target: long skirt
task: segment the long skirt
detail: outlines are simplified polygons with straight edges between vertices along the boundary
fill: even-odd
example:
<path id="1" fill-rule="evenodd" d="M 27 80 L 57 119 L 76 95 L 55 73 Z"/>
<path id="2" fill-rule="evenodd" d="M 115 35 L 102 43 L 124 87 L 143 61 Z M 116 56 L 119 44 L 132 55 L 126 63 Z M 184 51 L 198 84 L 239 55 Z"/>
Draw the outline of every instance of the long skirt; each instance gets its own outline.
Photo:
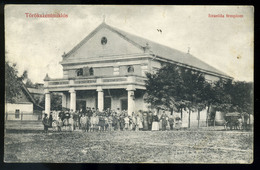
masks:
<path id="1" fill-rule="evenodd" d="M 143 128 L 143 123 L 140 121 L 138 125 L 140 130 L 141 129 Z"/>
<path id="2" fill-rule="evenodd" d="M 158 131 L 159 129 L 159 122 L 153 122 L 152 125 L 152 131 Z"/>

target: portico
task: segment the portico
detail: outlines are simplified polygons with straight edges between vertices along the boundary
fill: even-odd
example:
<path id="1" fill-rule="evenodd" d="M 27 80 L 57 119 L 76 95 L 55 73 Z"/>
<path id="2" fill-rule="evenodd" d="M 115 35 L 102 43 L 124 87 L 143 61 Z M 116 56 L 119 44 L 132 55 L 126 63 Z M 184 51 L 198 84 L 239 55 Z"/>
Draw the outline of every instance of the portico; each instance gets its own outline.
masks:
<path id="1" fill-rule="evenodd" d="M 137 89 L 142 91 L 145 89 L 144 84 L 145 78 L 136 76 L 120 77 L 109 77 L 94 79 L 89 79 L 87 78 L 78 80 L 78 79 L 71 80 L 57 79 L 51 79 L 47 76 L 45 79 L 45 111 L 48 115 L 51 110 L 51 100 L 50 95 L 52 92 L 61 93 L 62 95 L 62 107 L 67 108 L 74 111 L 78 109 L 77 106 L 77 101 L 83 103 L 84 107 L 97 108 L 101 111 L 103 110 L 108 108 L 116 110 L 118 108 L 123 109 L 127 109 L 122 102 L 127 101 L 127 108 L 128 114 L 131 114 L 139 109 L 144 110 L 143 106 L 139 104 L 140 107 L 136 108 L 135 103 L 136 97 L 140 100 L 144 100 L 142 95 L 135 96 L 135 92 Z M 106 108 L 104 107 L 106 103 Z"/>

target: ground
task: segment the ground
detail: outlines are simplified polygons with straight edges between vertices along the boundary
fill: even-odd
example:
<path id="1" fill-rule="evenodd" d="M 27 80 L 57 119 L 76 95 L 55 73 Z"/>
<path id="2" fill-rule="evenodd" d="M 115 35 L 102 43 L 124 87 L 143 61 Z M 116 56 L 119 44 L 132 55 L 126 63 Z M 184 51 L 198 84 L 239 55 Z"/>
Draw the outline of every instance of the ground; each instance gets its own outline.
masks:
<path id="1" fill-rule="evenodd" d="M 253 160 L 253 132 L 213 130 L 200 129 L 173 131 L 125 131 L 103 132 L 83 132 L 79 131 L 71 132 L 52 132 L 45 134 L 39 129 L 41 125 L 35 130 L 27 130 L 22 128 L 18 129 L 10 128 L 6 127 L 5 139 L 4 158 L 6 162 L 64 162 L 73 163 L 77 162 L 113 163 L 139 163 L 143 162 L 158 163 L 251 163 Z"/>

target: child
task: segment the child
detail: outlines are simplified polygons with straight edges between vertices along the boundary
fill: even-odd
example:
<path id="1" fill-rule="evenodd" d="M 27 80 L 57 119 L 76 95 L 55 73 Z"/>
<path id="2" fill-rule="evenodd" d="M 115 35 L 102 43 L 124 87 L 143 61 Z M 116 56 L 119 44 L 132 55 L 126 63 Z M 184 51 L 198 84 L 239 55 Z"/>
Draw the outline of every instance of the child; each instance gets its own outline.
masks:
<path id="1" fill-rule="evenodd" d="M 170 116 L 168 120 L 169 121 L 170 129 L 171 130 L 173 130 L 174 120 L 173 116 Z"/>
<path id="2" fill-rule="evenodd" d="M 126 116 L 124 119 L 125 125 L 125 129 L 128 130 L 129 130 L 129 118 Z"/>
<path id="3" fill-rule="evenodd" d="M 57 131 L 60 132 L 61 132 L 61 128 L 63 124 L 63 123 L 60 117 L 58 117 L 57 124 Z"/>
<path id="4" fill-rule="evenodd" d="M 80 119 L 80 123 L 81 125 L 82 131 L 86 132 L 86 128 L 87 122 L 86 115 L 85 117 L 84 113 Z"/>

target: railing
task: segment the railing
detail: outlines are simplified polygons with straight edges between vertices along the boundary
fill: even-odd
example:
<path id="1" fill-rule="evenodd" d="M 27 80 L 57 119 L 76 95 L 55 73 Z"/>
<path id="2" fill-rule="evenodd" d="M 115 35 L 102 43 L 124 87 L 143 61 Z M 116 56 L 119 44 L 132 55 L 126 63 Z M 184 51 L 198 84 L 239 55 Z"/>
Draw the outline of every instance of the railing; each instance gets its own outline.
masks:
<path id="1" fill-rule="evenodd" d="M 139 77 L 137 79 L 136 77 L 136 82 L 138 82 L 145 83 L 143 82 L 147 79 Z"/>
<path id="2" fill-rule="evenodd" d="M 86 85 L 90 84 L 90 85 L 102 83 L 117 83 L 115 84 L 122 83 L 133 83 L 144 84 L 144 80 L 146 80 L 146 78 L 135 76 L 129 76 L 127 77 L 121 76 L 119 77 L 114 77 L 92 78 L 77 79 L 73 80 L 72 79 L 72 83 L 70 82 L 71 80 L 67 80 L 61 79 L 50 80 L 48 83 L 49 86 L 54 86 L 75 85 Z"/>
<path id="3" fill-rule="evenodd" d="M 91 83 L 95 83 L 98 81 L 95 79 L 93 80 L 75 80 L 75 84 L 86 84 Z"/>
<path id="4" fill-rule="evenodd" d="M 102 82 L 116 82 L 127 81 L 127 78 L 111 78 L 107 79 L 102 79 Z"/>
<path id="5" fill-rule="evenodd" d="M 49 84 L 50 85 L 65 85 L 69 84 L 69 81 L 52 81 L 54 82 L 50 81 Z"/>

